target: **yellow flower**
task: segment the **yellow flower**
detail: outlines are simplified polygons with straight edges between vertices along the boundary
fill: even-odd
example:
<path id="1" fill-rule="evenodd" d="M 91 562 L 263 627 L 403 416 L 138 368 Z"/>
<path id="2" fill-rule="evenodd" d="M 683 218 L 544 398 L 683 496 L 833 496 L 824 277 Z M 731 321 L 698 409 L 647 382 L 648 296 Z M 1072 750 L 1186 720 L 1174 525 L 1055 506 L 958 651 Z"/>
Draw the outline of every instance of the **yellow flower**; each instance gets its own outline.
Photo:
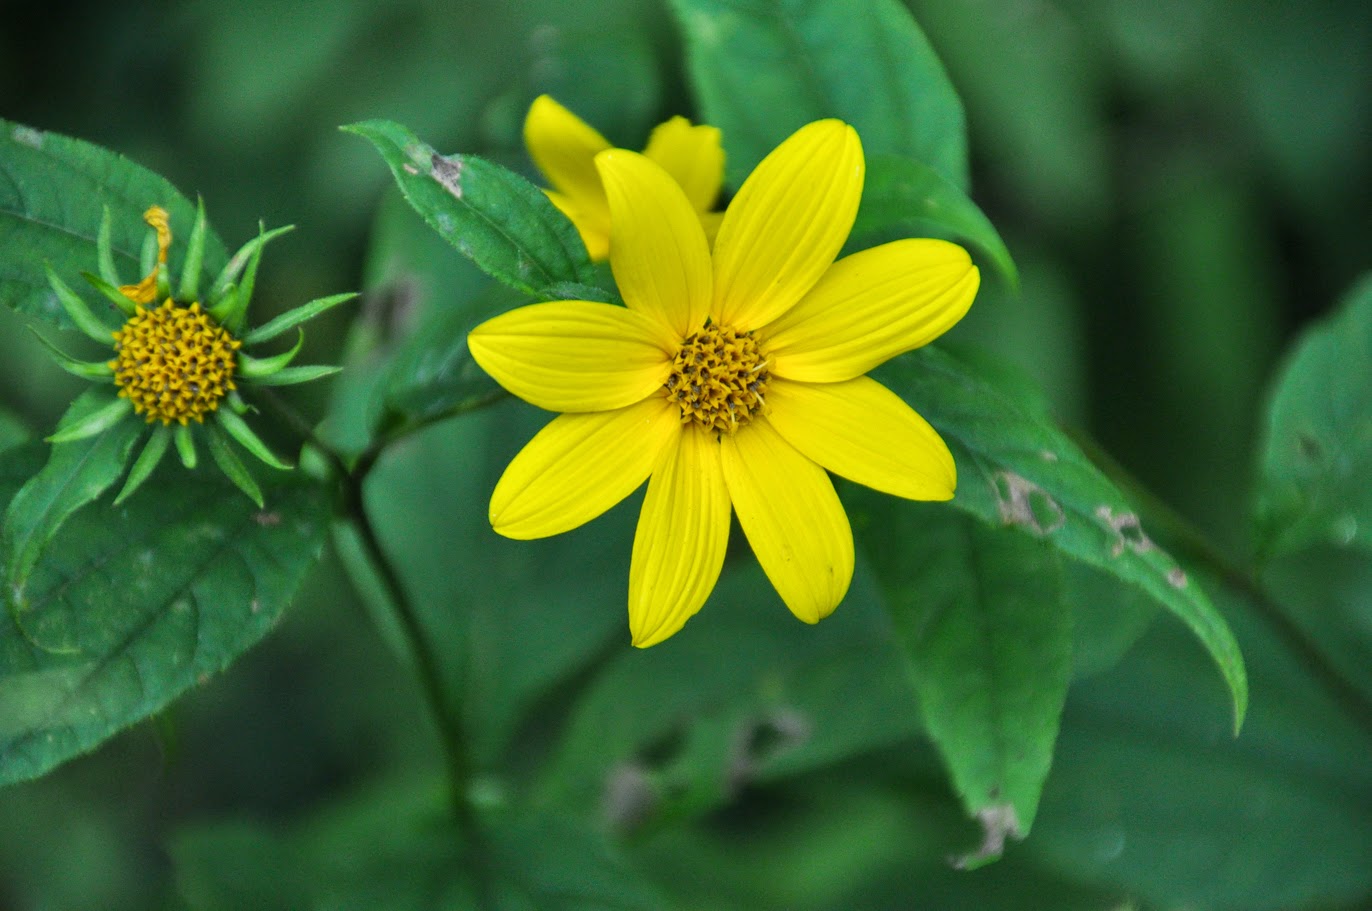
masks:
<path id="1" fill-rule="evenodd" d="M 608 258 L 611 226 L 611 212 L 595 160 L 597 155 L 612 145 L 598 132 L 546 94 L 534 100 L 524 122 L 524 138 L 531 157 L 554 188 L 546 192 L 552 202 L 575 224 L 593 262 Z M 654 128 L 643 154 L 661 166 L 680 185 L 711 240 L 719 226 L 720 214 L 710 212 L 719 195 L 723 178 L 724 156 L 718 128 L 692 124 L 685 118 L 678 116 Z"/>
<path id="2" fill-rule="evenodd" d="M 541 408 L 561 412 L 513 459 L 493 492 L 489 513 L 496 532 L 516 539 L 538 538 L 573 529 L 607 510 L 648 480 L 633 549 L 629 585 L 629 621 L 634 645 L 649 646 L 670 637 L 702 606 L 716 582 L 724 559 L 732 509 L 765 572 L 793 614 L 811 624 L 831 613 L 849 587 L 855 555 L 849 522 L 826 471 L 910 500 L 946 500 L 953 495 L 956 477 L 952 456 L 936 432 L 900 398 L 864 374 L 879 363 L 935 339 L 967 312 L 980 279 L 963 248 L 937 239 L 902 239 L 834 261 L 855 220 L 865 163 L 857 133 L 841 121 L 825 120 L 803 127 L 768 156 L 749 177 L 725 214 L 712 255 L 690 200 L 664 170 L 640 154 L 614 149 L 596 156 L 615 230 L 610 266 L 628 307 L 578 301 L 540 303 L 512 310 L 477 327 L 468 338 L 473 357 L 507 390 Z"/>
<path id="3" fill-rule="evenodd" d="M 243 246 L 202 296 L 201 275 L 207 226 L 203 205 L 197 211 L 179 284 L 173 289 L 167 261 L 172 236 L 167 210 L 155 205 L 147 209 L 143 218 L 155 234 L 145 253 L 147 275 L 137 283 L 120 285 L 114 264 L 109 210 L 105 212 L 96 245 L 100 274 L 84 273 L 86 279 L 113 304 L 122 319 L 119 329 L 112 329 L 49 267 L 49 284 L 75 327 L 95 341 L 114 346 L 114 359 L 91 362 L 76 360 L 43 339 L 58 364 L 75 375 L 114 387 L 103 406 L 62 426 L 47 440 L 62 444 L 98 435 L 133 414 L 153 428 L 115 503 L 128 498 L 146 481 L 173 443 L 187 469 L 197 464 L 194 428 L 202 428 L 214 461 L 245 494 L 262 506 L 261 490 L 229 445 L 231 439 L 273 469 L 289 469 L 250 428 L 242 416 L 253 410 L 238 395 L 238 380 L 250 385 L 281 386 L 314 380 L 337 372 L 341 368 L 324 366 L 288 366 L 304 344 L 302 329 L 293 348 L 271 357 L 252 357 L 241 349 L 272 340 L 323 311 L 356 297 L 348 293 L 311 301 L 251 330 L 244 326 L 263 246 L 288 228 L 263 233 Z"/>

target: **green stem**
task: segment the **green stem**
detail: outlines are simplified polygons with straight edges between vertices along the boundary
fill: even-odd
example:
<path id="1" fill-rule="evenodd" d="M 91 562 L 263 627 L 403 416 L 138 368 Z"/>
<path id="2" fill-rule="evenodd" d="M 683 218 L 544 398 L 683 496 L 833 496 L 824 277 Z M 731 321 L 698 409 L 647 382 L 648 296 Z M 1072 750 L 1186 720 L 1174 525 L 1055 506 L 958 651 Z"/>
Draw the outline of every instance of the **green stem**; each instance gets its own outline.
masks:
<path id="1" fill-rule="evenodd" d="M 488 855 L 469 794 L 475 771 L 461 722 L 463 709 L 444 684 L 439 657 L 418 616 L 413 603 L 393 561 L 387 556 L 366 507 L 363 491 L 365 480 L 384 447 L 374 446 L 350 467 L 346 459 L 318 436 L 308 422 L 273 390 L 263 389 L 264 400 L 298 433 L 302 441 L 315 446 L 328 460 L 342 486 L 341 515 L 354 532 L 369 567 L 383 589 L 384 600 L 394 614 L 430 714 L 437 729 L 447 771 L 451 807 L 457 826 L 470 852 L 478 908 L 486 909 L 495 906 L 486 870 Z"/>
<path id="2" fill-rule="evenodd" d="M 1116 483 L 1150 520 L 1151 525 L 1176 553 L 1208 567 L 1227 585 L 1242 594 L 1255 611 L 1340 706 L 1365 729 L 1372 732 L 1372 699 L 1340 670 L 1329 662 L 1317 641 L 1302 628 L 1265 589 L 1253 571 L 1238 566 L 1216 546 L 1188 519 L 1155 494 L 1083 431 L 1069 430 L 1069 434 L 1096 466 Z"/>

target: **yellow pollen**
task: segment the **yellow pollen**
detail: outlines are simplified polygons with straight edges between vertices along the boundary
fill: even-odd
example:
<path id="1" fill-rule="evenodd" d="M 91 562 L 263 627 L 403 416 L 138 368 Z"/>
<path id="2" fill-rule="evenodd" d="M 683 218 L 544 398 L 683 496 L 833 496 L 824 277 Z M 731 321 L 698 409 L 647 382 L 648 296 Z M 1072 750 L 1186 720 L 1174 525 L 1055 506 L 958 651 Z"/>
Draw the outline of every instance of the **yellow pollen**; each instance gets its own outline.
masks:
<path id="1" fill-rule="evenodd" d="M 215 410 L 226 393 L 234 389 L 233 376 L 236 366 L 236 351 L 242 343 L 213 321 L 196 303 L 182 308 L 169 299 L 153 311 L 139 306 L 135 315 L 114 336 L 116 358 L 111 362 L 120 396 L 128 398 L 149 423 L 160 419 L 164 425 L 174 421 L 183 425 L 192 419 L 203 423 L 204 415 Z"/>
<path id="2" fill-rule="evenodd" d="M 683 341 L 674 358 L 671 372 L 664 386 L 666 396 L 680 407 L 682 424 L 693 420 L 706 429 L 731 434 L 765 408 L 764 394 L 770 375 L 767 370 L 767 360 L 752 333 L 737 333 L 732 327 L 709 324 Z"/>

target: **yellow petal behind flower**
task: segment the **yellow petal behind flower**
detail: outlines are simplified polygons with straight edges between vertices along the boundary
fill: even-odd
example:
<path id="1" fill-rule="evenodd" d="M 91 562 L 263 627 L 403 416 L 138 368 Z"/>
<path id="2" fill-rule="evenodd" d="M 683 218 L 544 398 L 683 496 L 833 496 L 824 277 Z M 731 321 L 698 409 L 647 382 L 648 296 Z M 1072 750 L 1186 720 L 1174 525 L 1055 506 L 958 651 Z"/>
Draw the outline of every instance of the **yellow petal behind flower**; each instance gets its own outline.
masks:
<path id="1" fill-rule="evenodd" d="M 609 230 L 608 211 L 591 216 L 584 213 L 573 204 L 569 197 L 552 190 L 544 190 L 550 201 L 571 221 L 578 232 L 587 250 L 589 258 L 594 262 L 601 262 L 607 259 L 609 254 Z"/>
<path id="2" fill-rule="evenodd" d="M 730 501 L 720 462 L 719 447 L 713 435 L 688 424 L 652 474 L 636 531 L 629 583 L 629 620 L 633 644 L 641 648 L 656 644 L 676 633 L 704 604 L 718 579 L 726 553 L 730 521 Z"/>
<path id="3" fill-rule="evenodd" d="M 797 451 L 764 419 L 756 420 L 735 434 L 720 437 L 723 472 L 735 512 L 761 566 L 790 610 L 803 622 L 814 623 L 831 613 L 847 592 L 854 568 L 854 547 L 848 518 L 824 469 Z"/>
<path id="4" fill-rule="evenodd" d="M 642 484 L 681 429 L 678 410 L 657 396 L 618 410 L 585 414 L 567 414 L 557 417 L 540 431 L 509 464 L 491 496 L 490 521 L 498 533 L 515 539 L 533 539 L 557 534 L 577 527 L 607 511 Z"/>
<path id="5" fill-rule="evenodd" d="M 761 330 L 775 375 L 810 382 L 834 382 L 858 377 L 888 359 L 932 341 L 960 320 L 970 307 L 979 286 L 979 272 L 964 249 L 946 241 L 930 239 L 903 239 L 853 254 L 835 263 L 812 290 L 795 307 Z"/>
<path id="6" fill-rule="evenodd" d="M 524 138 L 530 156 L 555 189 L 566 196 L 575 210 L 588 219 L 597 219 L 608 227 L 608 210 L 603 189 L 594 164 L 596 154 L 610 147 L 610 143 L 598 132 L 549 96 L 541 95 L 532 103 L 524 123 Z"/>
<path id="7" fill-rule="evenodd" d="M 659 165 L 680 185 L 693 208 L 699 213 L 709 212 L 717 199 L 723 182 L 725 158 L 719 128 L 703 125 L 693 125 L 684 117 L 676 116 L 653 129 L 643 154 Z"/>
<path id="8" fill-rule="evenodd" d="M 156 261 L 149 274 L 136 284 L 121 286 L 118 290 L 135 303 L 142 304 L 154 303 L 158 296 L 158 278 L 167 261 L 167 252 L 173 238 L 169 226 L 169 213 L 161 207 L 153 205 L 144 212 L 144 221 L 155 230 L 157 241 L 157 254 Z"/>
<path id="9" fill-rule="evenodd" d="M 539 407 L 557 412 L 582 412 L 612 410 L 640 401 L 661 387 L 670 373 L 669 350 L 676 344 L 664 327 L 644 315 L 610 304 L 580 301 L 558 301 L 520 307 L 480 324 L 468 335 L 468 345 L 475 361 L 509 392 Z"/>
<path id="10" fill-rule="evenodd" d="M 643 155 L 617 148 L 601 153 L 596 159 L 609 201 L 612 223 L 610 262 L 615 279 L 627 306 L 658 321 L 673 332 L 678 341 L 703 326 L 710 305 L 712 274 L 709 248 L 697 215 L 677 183 L 660 167 Z"/>
<path id="11" fill-rule="evenodd" d="M 935 430 L 900 398 L 878 382 L 865 376 L 839 383 L 809 384 L 773 378 L 766 398 L 771 409 L 767 417 L 776 431 L 802 454 L 833 473 L 889 494 L 915 500 L 946 500 L 952 498 L 956 484 L 956 468 L 949 449 Z"/>
<path id="12" fill-rule="evenodd" d="M 827 270 L 847 239 L 858 209 L 864 177 L 864 160 L 859 138 L 852 128 L 838 120 L 822 120 L 803 127 L 770 153 L 749 176 L 725 213 L 714 247 L 715 280 L 713 320 L 745 331 L 770 323 L 797 302 Z"/>

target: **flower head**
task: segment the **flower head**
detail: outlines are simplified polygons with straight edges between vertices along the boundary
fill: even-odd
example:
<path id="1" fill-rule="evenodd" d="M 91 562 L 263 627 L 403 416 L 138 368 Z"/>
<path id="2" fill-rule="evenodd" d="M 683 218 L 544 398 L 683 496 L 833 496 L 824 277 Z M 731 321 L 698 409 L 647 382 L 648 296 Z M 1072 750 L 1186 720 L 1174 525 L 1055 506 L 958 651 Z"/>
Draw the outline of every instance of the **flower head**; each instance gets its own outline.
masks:
<path id="1" fill-rule="evenodd" d="M 288 469 L 249 428 L 242 416 L 251 409 L 237 394 L 237 380 L 263 385 L 286 385 L 316 379 L 338 371 L 335 367 L 288 367 L 303 344 L 303 330 L 290 350 L 271 357 L 255 358 L 243 351 L 244 346 L 269 341 L 323 311 L 356 296 L 348 294 L 319 299 L 288 312 L 261 327 L 243 331 L 263 246 L 288 228 L 260 234 L 232 258 L 201 300 L 200 282 L 206 227 L 203 206 L 198 211 L 179 284 L 173 293 L 166 260 L 173 237 L 166 209 L 153 205 L 143 216 L 154 233 L 145 249 L 145 277 L 133 284 L 120 285 L 113 262 L 108 210 L 98 238 L 99 275 L 86 273 L 85 278 L 115 305 L 124 322 L 113 331 L 49 268 L 49 282 L 74 325 L 94 340 L 114 347 L 112 361 L 81 362 L 48 345 L 58 363 L 73 374 L 114 385 L 109 403 L 62 427 L 48 439 L 56 444 L 94 436 L 134 413 L 154 428 L 116 501 L 125 499 L 146 480 L 174 440 L 185 467 L 193 468 L 197 461 L 193 427 L 203 427 L 215 463 L 251 498 L 261 505 L 261 490 L 228 444 L 231 438 L 272 468 Z"/>
<path id="2" fill-rule="evenodd" d="M 612 149 L 596 155 L 615 231 L 609 262 L 627 306 L 563 300 L 518 308 L 477 326 L 468 339 L 475 360 L 507 389 L 541 408 L 561 412 L 515 457 L 496 486 L 489 509 L 493 527 L 511 538 L 538 538 L 574 528 L 605 511 L 648 480 L 634 543 L 629 584 L 629 619 L 634 645 L 650 646 L 672 635 L 704 604 L 721 571 L 733 511 L 774 588 L 797 617 L 812 624 L 830 613 L 847 592 L 855 559 L 850 525 L 826 470 L 887 493 L 916 500 L 948 500 L 957 480 L 952 456 L 938 434 L 896 395 L 864 374 L 885 360 L 935 339 L 964 315 L 978 288 L 979 274 L 962 247 L 935 239 L 899 240 L 834 261 L 854 222 L 865 166 L 858 135 L 843 122 L 828 119 L 803 127 L 769 155 L 747 179 L 725 214 L 712 253 L 686 193 L 658 164 L 633 152 Z"/>
<path id="3" fill-rule="evenodd" d="M 595 160 L 597 155 L 612 145 L 598 132 L 548 95 L 541 95 L 531 105 L 524 124 L 524 138 L 531 157 L 553 187 L 546 195 L 576 225 L 592 261 L 603 261 L 608 257 L 612 214 Z M 710 238 L 714 237 L 721 216 L 711 211 L 721 191 L 725 158 L 718 128 L 691 124 L 686 118 L 677 116 L 654 128 L 643 154 L 661 166 L 679 184 Z"/>

